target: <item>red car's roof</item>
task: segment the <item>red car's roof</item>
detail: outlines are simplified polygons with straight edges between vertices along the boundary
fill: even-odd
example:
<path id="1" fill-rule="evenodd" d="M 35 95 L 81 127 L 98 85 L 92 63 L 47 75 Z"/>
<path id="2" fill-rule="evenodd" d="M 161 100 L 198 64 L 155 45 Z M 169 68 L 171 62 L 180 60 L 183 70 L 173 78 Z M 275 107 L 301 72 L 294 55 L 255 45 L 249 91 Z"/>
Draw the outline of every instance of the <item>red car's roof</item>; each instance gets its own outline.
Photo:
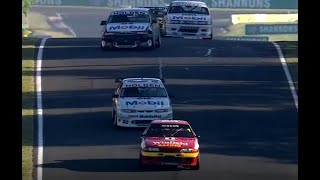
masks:
<path id="1" fill-rule="evenodd" d="M 182 120 L 154 120 L 150 123 L 155 124 L 177 124 L 184 125 L 182 124 L 188 125 L 190 124 L 186 121 Z"/>

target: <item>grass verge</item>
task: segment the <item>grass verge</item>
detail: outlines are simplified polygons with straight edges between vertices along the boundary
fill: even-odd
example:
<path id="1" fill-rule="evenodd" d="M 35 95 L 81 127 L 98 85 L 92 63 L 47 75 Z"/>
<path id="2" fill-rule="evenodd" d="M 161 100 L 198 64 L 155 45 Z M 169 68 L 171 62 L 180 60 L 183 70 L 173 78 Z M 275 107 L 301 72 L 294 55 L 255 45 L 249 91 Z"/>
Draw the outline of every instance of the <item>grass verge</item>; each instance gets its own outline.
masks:
<path id="1" fill-rule="evenodd" d="M 296 42 L 277 42 L 277 43 L 280 47 L 286 60 L 289 70 L 297 92 L 298 94 L 298 41 L 294 41 Z"/>
<path id="2" fill-rule="evenodd" d="M 34 91 L 34 75 L 33 75 L 35 63 L 34 58 L 35 60 L 35 46 L 39 39 L 31 38 L 27 38 L 22 40 L 22 180 L 32 180 L 33 160 L 33 122 L 35 94 Z"/>
<path id="3" fill-rule="evenodd" d="M 27 18 L 23 14 L 22 17 L 22 23 L 30 24 L 29 25 L 29 30 L 30 28 L 33 32 L 33 36 L 37 36 L 49 35 L 55 38 L 63 38 L 72 37 L 72 35 L 65 32 L 65 30 L 54 28 L 48 23 L 48 17 L 42 14 L 34 12 L 30 12 L 30 13 Z"/>

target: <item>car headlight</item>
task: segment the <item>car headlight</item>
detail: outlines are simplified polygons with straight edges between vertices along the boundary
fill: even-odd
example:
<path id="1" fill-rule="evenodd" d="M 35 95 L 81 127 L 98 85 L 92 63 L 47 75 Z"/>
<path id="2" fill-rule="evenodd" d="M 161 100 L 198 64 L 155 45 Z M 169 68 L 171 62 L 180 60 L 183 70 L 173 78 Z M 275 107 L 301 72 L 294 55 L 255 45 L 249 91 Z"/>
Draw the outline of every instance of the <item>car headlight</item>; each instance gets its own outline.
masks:
<path id="1" fill-rule="evenodd" d="M 209 21 L 202 21 L 197 23 L 200 25 L 210 25 L 212 23 Z"/>
<path id="2" fill-rule="evenodd" d="M 155 110 L 156 114 L 157 113 L 169 112 L 169 109 L 159 109 Z"/>
<path id="3" fill-rule="evenodd" d="M 127 113 L 135 113 L 136 111 L 137 110 L 129 109 L 122 109 L 119 111 Z"/>
<path id="4" fill-rule="evenodd" d="M 142 141 L 141 144 L 141 149 L 145 150 L 146 146 L 145 141 Z"/>

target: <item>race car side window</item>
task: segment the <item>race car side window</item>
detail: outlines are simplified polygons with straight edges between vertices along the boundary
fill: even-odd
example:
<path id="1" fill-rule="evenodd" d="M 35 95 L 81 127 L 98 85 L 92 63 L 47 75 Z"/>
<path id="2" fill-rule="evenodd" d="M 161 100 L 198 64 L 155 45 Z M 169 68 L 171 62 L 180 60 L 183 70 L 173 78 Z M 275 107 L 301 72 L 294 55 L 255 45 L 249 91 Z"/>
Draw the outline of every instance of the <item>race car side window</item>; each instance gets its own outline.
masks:
<path id="1" fill-rule="evenodd" d="M 156 20 L 156 17 L 155 16 L 149 8 L 148 12 L 149 11 L 150 20 L 151 22 L 149 23 L 152 23 L 152 20 Z"/>
<path id="2" fill-rule="evenodd" d="M 149 124 L 147 128 L 146 126 L 146 129 L 143 131 L 142 136 L 145 136 L 147 134 L 149 127 L 150 129 L 151 124 Z"/>

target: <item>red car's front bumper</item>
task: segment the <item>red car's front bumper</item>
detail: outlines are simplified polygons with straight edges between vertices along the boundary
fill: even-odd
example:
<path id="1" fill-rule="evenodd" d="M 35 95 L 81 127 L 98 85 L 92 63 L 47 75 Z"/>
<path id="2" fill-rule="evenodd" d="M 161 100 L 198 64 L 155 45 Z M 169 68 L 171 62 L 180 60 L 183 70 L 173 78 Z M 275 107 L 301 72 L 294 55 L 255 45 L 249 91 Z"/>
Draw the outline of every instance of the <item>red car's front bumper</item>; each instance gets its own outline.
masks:
<path id="1" fill-rule="evenodd" d="M 147 152 L 141 151 L 140 154 L 140 162 L 144 165 L 167 165 L 186 166 L 196 166 L 198 162 L 199 154 L 198 152 L 188 153 L 172 153 L 152 152 Z"/>

